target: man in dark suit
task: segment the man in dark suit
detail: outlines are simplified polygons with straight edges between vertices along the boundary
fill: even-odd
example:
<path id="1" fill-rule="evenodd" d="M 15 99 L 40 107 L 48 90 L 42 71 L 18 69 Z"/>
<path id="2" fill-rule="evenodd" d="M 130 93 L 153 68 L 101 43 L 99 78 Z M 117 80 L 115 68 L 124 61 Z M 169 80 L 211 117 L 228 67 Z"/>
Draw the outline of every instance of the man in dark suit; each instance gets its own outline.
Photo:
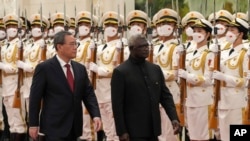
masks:
<path id="1" fill-rule="evenodd" d="M 95 131 L 101 130 L 101 122 L 100 113 L 96 97 L 92 86 L 89 80 L 85 67 L 77 62 L 70 60 L 76 57 L 76 49 L 77 51 L 76 41 L 73 35 L 65 30 L 56 34 L 54 38 L 54 43 L 57 53 L 54 57 L 43 62 L 37 65 L 34 74 L 30 94 L 29 117 L 29 124 L 30 122 L 29 133 L 34 140 L 38 137 L 38 132 L 45 134 L 45 141 L 74 141 L 82 134 L 82 116 L 83 116 L 81 103 L 83 101 L 92 118 L 94 123 Z M 69 67 L 65 67 L 67 63 Z"/>
<path id="2" fill-rule="evenodd" d="M 172 96 L 165 84 L 164 77 L 160 67 L 145 60 L 148 56 L 149 52 L 149 45 L 144 35 L 135 35 L 129 38 L 129 43 L 130 55 L 128 60 L 123 63 L 115 69 L 114 69 L 111 82 L 111 91 L 113 112 L 116 126 L 116 131 L 121 141 L 157 141 L 157 136 L 161 135 L 161 124 L 159 108 L 159 103 L 163 106 L 172 123 L 176 135 L 180 128 L 180 126 Z"/>

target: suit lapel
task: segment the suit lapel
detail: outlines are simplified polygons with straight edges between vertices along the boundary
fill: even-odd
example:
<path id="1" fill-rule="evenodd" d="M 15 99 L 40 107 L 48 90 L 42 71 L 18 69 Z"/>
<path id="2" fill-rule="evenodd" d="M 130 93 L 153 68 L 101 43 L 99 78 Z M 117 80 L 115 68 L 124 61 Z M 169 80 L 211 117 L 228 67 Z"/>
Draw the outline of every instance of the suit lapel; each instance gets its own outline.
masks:
<path id="1" fill-rule="evenodd" d="M 52 68 L 54 68 L 55 74 L 56 75 L 58 75 L 57 79 L 58 77 L 58 80 L 56 81 L 63 83 L 63 85 L 69 89 L 70 92 L 71 90 L 67 80 L 65 73 L 64 73 L 62 68 L 59 62 L 56 57 L 55 55 L 53 58 L 52 64 L 51 62 Z"/>

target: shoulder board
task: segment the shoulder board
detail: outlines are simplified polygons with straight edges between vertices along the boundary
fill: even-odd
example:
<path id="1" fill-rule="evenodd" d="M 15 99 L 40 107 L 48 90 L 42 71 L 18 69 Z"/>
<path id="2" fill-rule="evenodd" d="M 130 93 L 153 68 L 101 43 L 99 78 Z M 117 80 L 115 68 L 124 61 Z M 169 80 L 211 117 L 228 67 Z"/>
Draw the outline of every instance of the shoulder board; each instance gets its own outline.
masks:
<path id="1" fill-rule="evenodd" d="M 178 44 L 179 43 L 172 42 L 169 44 L 177 46 Z"/>
<path id="2" fill-rule="evenodd" d="M 240 49 L 243 51 L 247 51 L 247 49 L 245 48 Z"/>
<path id="3" fill-rule="evenodd" d="M 211 50 L 205 49 L 204 52 L 208 52 L 207 53 L 211 52 Z"/>

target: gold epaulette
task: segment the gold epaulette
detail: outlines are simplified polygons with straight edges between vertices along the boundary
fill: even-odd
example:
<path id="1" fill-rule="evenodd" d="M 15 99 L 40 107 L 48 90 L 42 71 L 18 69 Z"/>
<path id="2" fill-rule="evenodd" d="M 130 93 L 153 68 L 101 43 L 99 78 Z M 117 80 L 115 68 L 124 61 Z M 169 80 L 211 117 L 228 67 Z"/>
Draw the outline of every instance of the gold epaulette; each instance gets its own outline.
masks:
<path id="1" fill-rule="evenodd" d="M 179 43 L 171 42 L 170 44 L 177 46 L 178 44 Z"/>
<path id="2" fill-rule="evenodd" d="M 156 42 L 152 45 L 155 46 L 162 44 L 160 42 Z"/>
<path id="3" fill-rule="evenodd" d="M 210 51 L 212 50 L 207 49 L 206 49 L 203 51 L 208 53 L 213 51 Z"/>
<path id="4" fill-rule="evenodd" d="M 240 50 L 247 51 L 247 49 L 245 48 L 243 48 Z"/>

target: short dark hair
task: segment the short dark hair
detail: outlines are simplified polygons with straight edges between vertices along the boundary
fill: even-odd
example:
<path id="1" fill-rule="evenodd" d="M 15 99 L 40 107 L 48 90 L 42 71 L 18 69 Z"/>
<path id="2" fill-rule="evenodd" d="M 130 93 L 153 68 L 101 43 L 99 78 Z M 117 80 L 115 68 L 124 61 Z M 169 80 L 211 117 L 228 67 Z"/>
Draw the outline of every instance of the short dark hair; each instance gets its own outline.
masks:
<path id="1" fill-rule="evenodd" d="M 62 31 L 58 32 L 56 35 L 55 33 L 54 40 L 54 46 L 57 52 L 57 45 L 60 44 L 64 44 L 65 42 L 65 36 L 72 35 L 70 32 L 66 31 Z"/>

